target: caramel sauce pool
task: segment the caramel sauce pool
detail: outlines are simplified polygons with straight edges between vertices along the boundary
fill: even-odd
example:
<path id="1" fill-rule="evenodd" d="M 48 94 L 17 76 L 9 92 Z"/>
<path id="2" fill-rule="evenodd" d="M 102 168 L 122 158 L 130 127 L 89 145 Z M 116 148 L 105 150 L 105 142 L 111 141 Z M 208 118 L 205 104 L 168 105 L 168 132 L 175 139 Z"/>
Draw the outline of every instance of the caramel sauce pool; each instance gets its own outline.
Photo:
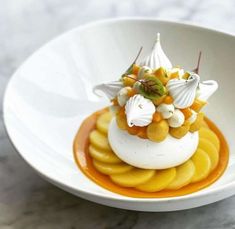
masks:
<path id="1" fill-rule="evenodd" d="M 73 150 L 75 160 L 80 170 L 89 178 L 97 184 L 106 189 L 115 193 L 120 194 L 126 196 L 138 198 L 154 198 L 173 197 L 180 196 L 192 193 L 200 190 L 207 187 L 213 183 L 222 176 L 227 166 L 229 157 L 229 151 L 227 143 L 223 135 L 220 131 L 212 121 L 205 117 L 205 120 L 210 129 L 217 135 L 220 141 L 219 161 L 217 167 L 208 175 L 209 176 L 200 182 L 192 183 L 177 190 L 166 190 L 155 192 L 145 192 L 137 190 L 133 188 L 128 188 L 119 186 L 112 182 L 109 176 L 102 174 L 94 168 L 91 158 L 88 151 L 89 141 L 89 135 L 92 130 L 96 128 L 96 121 L 99 115 L 107 111 L 107 108 L 101 110 L 94 113 L 85 119 L 79 129 L 77 134 L 74 139 Z"/>

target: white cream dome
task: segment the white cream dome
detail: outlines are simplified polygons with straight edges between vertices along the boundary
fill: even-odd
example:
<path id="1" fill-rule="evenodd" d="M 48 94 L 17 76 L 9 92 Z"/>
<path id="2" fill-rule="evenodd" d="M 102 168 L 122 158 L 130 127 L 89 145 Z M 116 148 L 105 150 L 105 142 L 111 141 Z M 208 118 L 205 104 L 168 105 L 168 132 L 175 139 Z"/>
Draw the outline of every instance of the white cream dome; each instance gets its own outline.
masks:
<path id="1" fill-rule="evenodd" d="M 147 139 L 142 139 L 136 136 L 128 134 L 128 132 L 119 129 L 114 118 L 111 122 L 109 127 L 108 136 L 109 142 L 115 154 L 121 159 L 125 162 L 136 167 L 146 169 L 164 169 L 176 166 L 181 164 L 188 160 L 192 156 L 196 150 L 198 145 L 199 138 L 197 132 L 192 133 L 190 132 L 180 139 L 177 139 L 169 135 L 164 141 L 159 143 L 153 142 Z"/>

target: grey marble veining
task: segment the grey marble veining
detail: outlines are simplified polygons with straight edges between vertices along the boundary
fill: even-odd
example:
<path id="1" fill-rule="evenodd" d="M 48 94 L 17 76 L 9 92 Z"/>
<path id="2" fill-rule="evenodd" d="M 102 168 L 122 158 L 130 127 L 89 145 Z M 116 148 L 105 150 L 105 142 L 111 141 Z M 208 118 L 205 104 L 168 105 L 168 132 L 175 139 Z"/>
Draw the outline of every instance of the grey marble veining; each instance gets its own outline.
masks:
<path id="1" fill-rule="evenodd" d="M 6 135 L 1 116 L 0 127 L 0 229 L 32 229 L 43 228 L 47 229 L 62 228 L 78 229 L 87 228 L 133 228 L 137 229 L 148 228 L 173 229 L 182 228 L 235 228 L 235 197 L 206 206 L 190 210 L 165 213 L 148 213 L 127 211 L 103 206 L 75 197 L 57 188 L 43 180 L 25 163 L 15 151 Z M 4 89 L 9 78 L 23 60 L 44 43 L 61 33 L 84 23 L 100 19 L 124 16 L 134 16 L 151 17 L 181 21 L 190 21 L 194 23 L 226 31 L 235 34 L 235 1 L 231 0 L 220 1 L 212 0 L 203 1 L 195 0 L 147 0 L 143 1 L 139 0 L 85 0 L 40 0 L 2 0 L 0 4 L 0 97 L 3 97 Z"/>

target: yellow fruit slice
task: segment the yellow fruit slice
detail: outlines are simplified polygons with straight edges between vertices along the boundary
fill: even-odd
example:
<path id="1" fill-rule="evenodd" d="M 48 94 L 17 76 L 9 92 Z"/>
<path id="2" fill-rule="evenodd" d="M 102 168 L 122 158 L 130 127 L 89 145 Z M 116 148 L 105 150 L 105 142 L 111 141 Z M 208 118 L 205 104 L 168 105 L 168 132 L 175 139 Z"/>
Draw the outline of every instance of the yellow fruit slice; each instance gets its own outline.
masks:
<path id="1" fill-rule="evenodd" d="M 191 159 L 194 164 L 195 168 L 195 172 L 192 178 L 192 182 L 196 182 L 200 181 L 208 176 L 209 173 L 211 169 L 211 162 L 209 157 L 207 153 L 204 151 L 200 149 L 197 149 L 197 150 L 194 155 L 193 155 Z"/>
<path id="2" fill-rule="evenodd" d="M 106 163 L 119 163 L 122 161 L 111 151 L 107 151 L 94 147 L 96 146 L 90 145 L 89 148 L 89 154 L 90 154 L 92 158 L 96 159 L 98 161 Z"/>
<path id="3" fill-rule="evenodd" d="M 205 120 L 203 120 L 202 125 L 201 127 L 208 128 L 209 128 L 209 127 Z"/>
<path id="4" fill-rule="evenodd" d="M 147 192 L 154 192 L 159 191 L 165 188 L 172 182 L 176 175 L 176 169 L 174 168 L 170 168 L 168 169 L 160 170 L 156 171 L 156 174 L 148 181 L 136 187 L 136 189 Z"/>
<path id="5" fill-rule="evenodd" d="M 134 169 L 128 172 L 120 174 L 115 175 L 111 175 L 110 177 L 112 180 L 112 181 L 121 186 L 126 187 L 134 187 L 141 184 L 146 182 L 154 176 L 155 172 L 155 170 L 141 169 L 134 168 Z"/>
<path id="6" fill-rule="evenodd" d="M 211 163 L 211 170 L 215 169 L 216 165 L 217 166 L 219 159 L 219 153 L 216 148 L 209 140 L 204 138 L 200 138 L 198 148 L 201 149 L 207 153 L 210 159 Z"/>
<path id="7" fill-rule="evenodd" d="M 180 188 L 190 183 L 195 172 L 195 167 L 192 161 L 190 160 L 188 160 L 188 161 L 181 165 L 176 167 L 176 175 L 174 179 L 166 188 L 169 189 L 173 189 L 175 190 Z"/>
<path id="8" fill-rule="evenodd" d="M 97 161 L 98 160 L 93 160 L 93 164 L 96 169 L 100 172 L 104 174 L 109 175 L 123 173 L 127 172 L 133 169 L 133 167 L 124 163 L 114 164 L 109 164 Z"/>
<path id="9" fill-rule="evenodd" d="M 112 118 L 112 116 L 111 112 L 106 112 L 102 114 L 98 117 L 96 124 L 97 129 L 103 133 L 106 134 L 108 133 L 108 130 L 109 124 Z"/>
<path id="10" fill-rule="evenodd" d="M 94 130 L 90 133 L 89 137 L 90 143 L 97 147 L 101 149 L 108 150 L 112 151 L 111 150 L 111 148 L 109 144 L 108 139 L 105 135 L 100 132 L 96 130 Z"/>
<path id="11" fill-rule="evenodd" d="M 170 131 L 169 131 L 171 135 L 172 136 L 179 139 L 186 135 L 188 132 L 190 128 L 190 125 L 189 125 L 186 123 L 181 126 L 177 128 L 170 128 Z"/>
<path id="12" fill-rule="evenodd" d="M 199 137 L 202 138 L 208 139 L 216 148 L 218 152 L 220 148 L 220 143 L 219 139 L 215 133 L 209 129 L 207 128 L 202 127 L 199 131 Z"/>

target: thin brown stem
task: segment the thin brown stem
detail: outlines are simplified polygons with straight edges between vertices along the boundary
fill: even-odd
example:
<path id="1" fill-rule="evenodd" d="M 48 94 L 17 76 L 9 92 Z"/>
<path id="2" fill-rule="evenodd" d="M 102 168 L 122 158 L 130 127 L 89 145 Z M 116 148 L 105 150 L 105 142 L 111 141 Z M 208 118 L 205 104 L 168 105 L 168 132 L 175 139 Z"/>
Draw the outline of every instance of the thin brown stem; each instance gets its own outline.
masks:
<path id="1" fill-rule="evenodd" d="M 200 50 L 197 64 L 197 67 L 192 71 L 195 72 L 197 75 L 199 73 L 199 69 L 200 65 L 201 57 L 202 52 Z"/>
<path id="2" fill-rule="evenodd" d="M 140 82 L 141 84 L 140 80 L 139 80 L 128 75 L 125 75 L 125 77 L 129 78 L 137 82 Z"/>
<path id="3" fill-rule="evenodd" d="M 132 64 L 132 65 L 135 64 L 140 55 L 142 51 L 143 47 L 141 46 L 137 55 Z"/>
<path id="4" fill-rule="evenodd" d="M 140 49 L 132 64 L 130 66 L 122 76 L 122 77 L 126 75 L 126 74 L 130 74 L 128 73 L 132 70 L 133 66 L 136 62 L 140 55 L 142 51 L 143 47 L 140 47 Z"/>

